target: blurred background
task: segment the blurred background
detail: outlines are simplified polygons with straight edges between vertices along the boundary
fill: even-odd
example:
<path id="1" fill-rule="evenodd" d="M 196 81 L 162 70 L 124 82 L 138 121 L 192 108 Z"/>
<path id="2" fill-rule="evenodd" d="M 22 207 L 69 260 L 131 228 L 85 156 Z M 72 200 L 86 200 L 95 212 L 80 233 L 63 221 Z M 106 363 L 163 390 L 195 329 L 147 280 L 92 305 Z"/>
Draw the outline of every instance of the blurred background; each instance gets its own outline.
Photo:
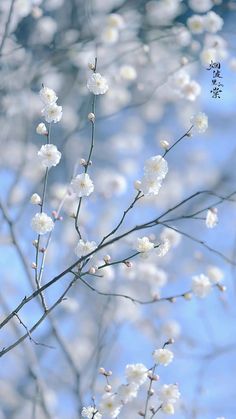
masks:
<path id="1" fill-rule="evenodd" d="M 147 158 L 164 152 L 159 141 L 165 140 L 172 144 L 190 128 L 192 116 L 198 112 L 207 113 L 210 127 L 206 133 L 184 138 L 167 156 L 169 172 L 157 197 L 141 199 L 127 217 L 120 231 L 126 231 L 136 225 L 153 219 L 195 192 L 209 190 L 224 197 L 235 191 L 236 171 L 235 117 L 236 67 L 235 42 L 236 2 L 215 0 L 133 0 L 0 0 L 0 164 L 0 245 L 1 286 L 0 299 L 1 321 L 35 288 L 31 266 L 35 258 L 35 249 L 31 242 L 37 238 L 30 227 L 30 220 L 37 210 L 29 203 L 32 193 L 42 194 L 44 173 L 36 154 L 46 138 L 35 133 L 36 125 L 42 121 L 39 93 L 42 84 L 55 90 L 63 110 L 62 121 L 51 126 L 51 140 L 63 154 L 60 165 L 50 170 L 45 206 L 48 214 L 59 207 L 73 175 L 81 172 L 80 159 L 87 158 L 91 140 L 91 128 L 87 116 L 92 109 L 92 98 L 86 86 L 90 71 L 88 66 L 97 56 L 97 70 L 108 80 L 109 92 L 97 99 L 96 112 L 95 146 L 89 171 L 95 185 L 95 194 L 82 202 L 80 221 L 82 236 L 98 243 L 116 224 L 135 196 L 134 182 L 142 177 L 144 163 Z M 235 389 L 236 360 L 235 307 L 235 265 L 227 261 L 222 255 L 235 262 L 236 246 L 236 222 L 234 201 L 223 201 L 218 208 L 219 224 L 213 229 L 207 229 L 205 223 L 206 211 L 197 219 L 182 219 L 174 221 L 170 225 L 193 238 L 157 226 L 142 233 L 153 238 L 168 236 L 172 249 L 163 257 L 135 258 L 131 269 L 122 264 L 104 269 L 101 277 L 88 276 L 87 281 L 103 293 L 122 293 L 141 300 L 151 300 L 154 295 L 171 296 L 188 291 L 191 287 L 191 276 L 217 269 L 227 290 L 224 294 L 216 287 L 206 299 L 166 301 L 148 305 L 140 305 L 123 298 L 99 296 L 79 281 L 66 297 L 32 334 L 34 341 L 28 338 L 3 356 L 0 374 L 0 418 L 26 419 L 31 418 L 75 419 L 81 417 L 81 407 L 91 403 L 92 396 L 99 400 L 104 391 L 104 378 L 97 373 L 100 366 L 113 371 L 111 382 L 114 388 L 125 381 L 125 364 L 144 363 L 149 369 L 152 364 L 152 352 L 170 338 L 176 340 L 173 349 L 175 360 L 168 368 L 160 367 L 159 372 L 161 384 L 177 382 L 182 396 L 175 414 L 176 419 L 232 419 L 236 418 Z M 56 223 L 48 250 L 42 284 L 46 283 L 76 260 L 74 249 L 78 241 L 73 217 L 79 201 L 72 196 L 66 197 L 61 213 L 63 220 Z M 38 298 L 24 305 L 19 315 L 24 325 L 15 317 L 1 329 L 0 343 L 2 350 L 12 344 L 38 321 L 43 312 Z M 128 257 L 132 252 L 134 239 L 141 234 L 128 236 L 109 248 L 99 252 L 89 265 L 99 264 L 107 252 L 115 260 Z M 190 200 L 170 216 L 179 217 L 215 205 L 219 200 L 213 196 L 202 194 Z M 213 25 L 199 33 L 195 33 L 188 20 L 194 14 L 204 15 L 212 10 L 223 19 L 222 29 Z M 220 62 L 223 87 L 220 98 L 212 98 L 212 71 L 207 69 L 211 61 Z M 119 417 L 133 419 L 145 403 L 146 391 L 144 387 L 137 398 L 123 408 Z M 66 276 L 45 291 L 45 296 L 49 307 L 63 293 L 70 278 Z M 199 241 L 206 243 L 212 251 Z"/>

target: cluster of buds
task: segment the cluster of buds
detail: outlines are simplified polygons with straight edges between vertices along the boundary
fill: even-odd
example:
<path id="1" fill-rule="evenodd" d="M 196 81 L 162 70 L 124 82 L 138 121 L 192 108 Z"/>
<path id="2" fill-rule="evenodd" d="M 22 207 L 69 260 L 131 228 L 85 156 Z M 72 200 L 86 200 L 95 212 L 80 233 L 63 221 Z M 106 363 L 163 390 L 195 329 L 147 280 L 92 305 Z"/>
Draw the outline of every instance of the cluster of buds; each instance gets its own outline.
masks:
<path id="1" fill-rule="evenodd" d="M 55 211 L 52 211 L 52 215 L 54 219 L 54 221 L 62 221 L 63 219 L 63 217 L 58 215 L 57 211 L 53 210 Z"/>

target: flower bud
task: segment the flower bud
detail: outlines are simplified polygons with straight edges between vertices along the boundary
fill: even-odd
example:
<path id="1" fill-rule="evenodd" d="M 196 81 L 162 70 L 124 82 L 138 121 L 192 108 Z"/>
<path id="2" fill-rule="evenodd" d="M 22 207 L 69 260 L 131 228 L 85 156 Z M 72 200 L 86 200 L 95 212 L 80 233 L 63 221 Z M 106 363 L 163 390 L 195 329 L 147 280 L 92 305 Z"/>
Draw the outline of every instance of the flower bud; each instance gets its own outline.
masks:
<path id="1" fill-rule="evenodd" d="M 111 260 L 111 256 L 109 255 L 105 255 L 103 259 L 106 264 L 108 264 Z"/>
<path id="2" fill-rule="evenodd" d="M 160 140 L 160 143 L 159 143 L 161 147 L 165 150 L 168 150 L 170 146 L 169 142 L 166 140 Z"/>
<path id="3" fill-rule="evenodd" d="M 36 193 L 35 193 L 31 196 L 30 200 L 31 204 L 36 205 L 40 205 L 41 203 L 41 197 Z"/>
<path id="4" fill-rule="evenodd" d="M 36 128 L 36 133 L 40 135 L 48 135 L 48 131 L 44 123 L 39 123 L 37 127 Z"/>
<path id="5" fill-rule="evenodd" d="M 105 391 L 107 392 L 111 392 L 112 388 L 112 386 L 107 384 L 104 388 Z"/>
<path id="6" fill-rule="evenodd" d="M 95 121 L 95 114 L 91 112 L 91 113 L 88 114 L 88 120 L 92 122 L 93 124 Z"/>

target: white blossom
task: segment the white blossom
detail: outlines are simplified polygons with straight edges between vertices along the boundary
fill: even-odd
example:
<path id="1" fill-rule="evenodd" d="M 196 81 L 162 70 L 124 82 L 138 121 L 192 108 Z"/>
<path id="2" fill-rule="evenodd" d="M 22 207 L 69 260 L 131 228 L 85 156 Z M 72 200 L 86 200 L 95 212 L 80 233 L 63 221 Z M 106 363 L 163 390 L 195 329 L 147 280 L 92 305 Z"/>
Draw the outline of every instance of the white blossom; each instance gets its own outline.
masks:
<path id="1" fill-rule="evenodd" d="M 205 28 L 208 32 L 215 33 L 221 30 L 223 26 L 224 22 L 224 20 L 217 14 L 213 11 L 211 11 L 207 13 L 204 18 L 204 22 Z"/>
<path id="2" fill-rule="evenodd" d="M 71 183 L 71 187 L 74 193 L 79 197 L 89 196 L 94 190 L 94 185 L 90 177 L 87 173 L 77 175 L 75 178 L 72 179 Z"/>
<path id="3" fill-rule="evenodd" d="M 193 124 L 194 128 L 196 128 L 199 133 L 203 133 L 207 130 L 208 126 L 208 118 L 206 114 L 202 112 L 199 112 L 199 113 L 193 116 L 192 115 L 191 122 Z"/>
<path id="4" fill-rule="evenodd" d="M 38 151 L 38 155 L 43 166 L 49 168 L 50 168 L 57 165 L 60 161 L 61 157 L 61 153 L 60 153 L 55 145 L 51 144 L 46 144 L 41 147 L 42 148 Z"/>
<path id="5" fill-rule="evenodd" d="M 207 211 L 206 222 L 206 227 L 209 228 L 213 228 L 217 225 L 218 221 L 218 212 L 217 208 L 211 208 Z"/>
<path id="6" fill-rule="evenodd" d="M 165 238 L 164 238 L 159 245 L 156 250 L 156 252 L 157 256 L 162 257 L 163 257 L 167 254 L 170 249 L 170 243 L 169 239 Z"/>
<path id="7" fill-rule="evenodd" d="M 168 172 L 168 164 L 166 160 L 161 156 L 160 155 L 156 155 L 147 160 L 146 161 L 144 167 L 144 171 L 146 175 L 152 176 L 156 176 L 156 178 L 160 180 L 164 179 L 166 175 Z"/>
<path id="8" fill-rule="evenodd" d="M 35 193 L 31 196 L 30 200 L 31 204 L 36 205 L 42 204 L 41 203 L 41 197 L 36 193 Z"/>
<path id="9" fill-rule="evenodd" d="M 126 367 L 125 371 L 127 380 L 129 384 L 132 383 L 136 384 L 138 386 L 142 386 L 140 385 L 144 384 L 147 379 L 147 373 L 148 371 L 144 364 L 140 363 L 136 363 L 138 364 L 128 364 Z"/>
<path id="10" fill-rule="evenodd" d="M 80 239 L 75 249 L 75 254 L 79 257 L 84 256 L 90 253 L 96 249 L 97 247 L 97 246 L 96 242 L 92 241 L 91 242 Z"/>
<path id="11" fill-rule="evenodd" d="M 134 67 L 130 65 L 124 65 L 120 68 L 120 72 L 121 78 L 128 81 L 132 81 L 136 79 L 137 77 L 137 73 Z"/>
<path id="12" fill-rule="evenodd" d="M 49 217 L 46 213 L 42 212 L 43 213 L 36 213 L 34 217 L 32 218 L 31 222 L 31 226 L 33 230 L 37 233 L 41 235 L 43 235 L 47 233 L 52 231 L 54 227 L 54 223 L 51 217 Z"/>
<path id="13" fill-rule="evenodd" d="M 210 265 L 210 266 L 207 267 L 207 274 L 209 278 L 212 283 L 218 283 L 223 279 L 224 275 L 223 271 L 219 268 L 220 267 Z"/>
<path id="14" fill-rule="evenodd" d="M 170 385 L 164 384 L 159 391 L 158 395 L 160 399 L 163 403 L 175 403 L 180 397 L 180 393 L 177 384 L 168 384 Z"/>
<path id="15" fill-rule="evenodd" d="M 107 80 L 103 77 L 102 77 L 100 73 L 93 73 L 89 78 L 87 82 L 87 87 L 91 93 L 92 92 L 95 95 L 105 94 L 107 91 L 109 87 L 108 88 Z"/>
<path id="16" fill-rule="evenodd" d="M 87 406 L 89 407 L 83 407 L 82 411 L 81 413 L 82 417 L 89 419 L 101 419 L 102 417 L 102 415 L 98 412 L 96 408 L 91 406 Z"/>
<path id="17" fill-rule="evenodd" d="M 200 298 L 204 298 L 210 293 L 212 288 L 211 283 L 209 279 L 206 275 L 202 274 L 191 277 L 193 278 L 192 279 L 192 290 L 195 295 L 196 296 Z"/>
<path id="18" fill-rule="evenodd" d="M 119 38 L 119 31 L 114 27 L 108 26 L 104 28 L 101 34 L 101 38 L 104 43 L 109 44 L 113 44 L 117 42 Z"/>
<path id="19" fill-rule="evenodd" d="M 212 0 L 189 0 L 189 7 L 196 12 L 202 13 L 206 12 L 212 8 L 214 4 Z"/>
<path id="20" fill-rule="evenodd" d="M 140 190 L 142 191 L 144 195 L 151 196 L 159 195 L 158 194 L 162 185 L 162 181 L 158 178 L 155 177 L 157 176 L 144 175 L 140 182 L 139 180 L 138 182 L 140 183 L 135 185 L 138 186 L 138 190 Z"/>
<path id="21" fill-rule="evenodd" d="M 135 243 L 134 245 L 134 249 L 139 252 L 144 253 L 151 251 L 154 247 L 154 243 L 150 241 L 148 237 L 145 236 L 141 238 L 137 238 Z"/>
<path id="22" fill-rule="evenodd" d="M 110 27 L 113 27 L 119 29 L 119 30 L 124 28 L 124 21 L 123 17 L 119 14 L 115 13 L 112 13 L 107 16 L 107 22 Z"/>
<path id="23" fill-rule="evenodd" d="M 103 415 L 107 415 L 111 418 L 115 418 L 119 415 L 122 405 L 121 401 L 119 399 L 116 395 L 108 393 L 105 393 L 102 398 L 99 406 L 99 410 L 102 414 Z"/>
<path id="24" fill-rule="evenodd" d="M 194 15 L 187 19 L 187 24 L 191 32 L 195 34 L 200 34 L 204 32 L 204 23 L 205 21 L 203 16 L 199 15 Z"/>
<path id="25" fill-rule="evenodd" d="M 130 383 L 125 385 L 125 384 L 120 385 L 118 388 L 117 393 L 121 401 L 125 404 L 129 402 L 133 399 L 137 397 L 138 386 L 134 383 L 132 382 Z"/>
<path id="26" fill-rule="evenodd" d="M 47 127 L 46 127 L 44 123 L 39 123 L 36 128 L 36 133 L 40 135 L 47 135 L 48 133 Z"/>
<path id="27" fill-rule="evenodd" d="M 50 123 L 54 122 L 55 123 L 59 122 L 61 120 L 62 116 L 62 107 L 57 105 L 56 103 L 52 103 L 47 106 L 42 110 L 42 114 L 47 122 Z"/>
<path id="28" fill-rule="evenodd" d="M 167 349 L 163 348 L 164 349 L 156 349 L 153 353 L 153 357 L 155 364 L 160 364 L 166 366 L 170 364 L 173 360 L 174 357 L 173 352 Z"/>
<path id="29" fill-rule="evenodd" d="M 163 403 L 161 409 L 163 413 L 170 415 L 174 415 L 175 411 L 174 407 L 172 403 Z"/>
<path id="30" fill-rule="evenodd" d="M 43 87 L 40 91 L 39 94 L 42 101 L 46 106 L 50 105 L 55 104 L 58 98 L 56 95 L 55 91 L 52 89 L 47 87 Z"/>

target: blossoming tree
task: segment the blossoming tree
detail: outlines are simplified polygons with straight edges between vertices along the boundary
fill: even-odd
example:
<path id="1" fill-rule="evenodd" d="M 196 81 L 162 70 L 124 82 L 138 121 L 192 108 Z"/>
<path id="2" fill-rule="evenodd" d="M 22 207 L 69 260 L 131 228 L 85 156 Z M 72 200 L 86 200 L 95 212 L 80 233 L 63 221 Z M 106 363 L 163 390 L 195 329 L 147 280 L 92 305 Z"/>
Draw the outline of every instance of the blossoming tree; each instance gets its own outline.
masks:
<path id="1" fill-rule="evenodd" d="M 230 135 L 231 119 L 227 119 L 228 129 L 223 129 L 220 122 L 225 122 L 224 103 L 230 102 L 229 88 L 221 83 L 221 62 L 225 71 L 236 71 L 236 59 L 231 55 L 230 19 L 235 19 L 234 5 L 230 1 L 210 0 L 139 0 L 135 2 L 120 0 L 6 0 L 0 3 L 1 117 L 1 246 L 1 359 L 5 362 L 0 377 L 0 418 L 61 418 L 150 418 L 161 417 L 221 419 L 233 417 L 236 412 L 230 403 L 224 403 L 225 393 L 222 382 L 230 383 L 230 378 L 215 371 L 215 359 L 225 372 L 225 364 L 219 357 L 235 354 L 235 344 L 232 337 L 234 310 L 235 235 L 232 221 L 235 205 L 235 180 L 231 170 L 236 154 L 232 144 L 229 153 L 220 138 Z M 207 70 L 214 70 L 213 79 L 209 78 Z"/>

